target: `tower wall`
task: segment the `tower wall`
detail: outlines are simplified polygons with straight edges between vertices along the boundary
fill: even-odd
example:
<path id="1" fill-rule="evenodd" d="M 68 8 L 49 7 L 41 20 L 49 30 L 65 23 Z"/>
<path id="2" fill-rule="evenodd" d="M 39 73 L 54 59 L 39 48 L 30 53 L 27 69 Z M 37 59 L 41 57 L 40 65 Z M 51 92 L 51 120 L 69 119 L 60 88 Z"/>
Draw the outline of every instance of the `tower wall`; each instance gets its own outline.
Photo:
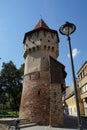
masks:
<path id="1" fill-rule="evenodd" d="M 25 75 L 24 77 L 24 81 L 22 93 L 23 97 L 22 95 L 20 110 L 20 118 L 29 119 L 31 124 L 31 122 L 38 123 L 40 125 L 45 125 L 58 126 L 62 126 L 63 124 L 64 119 L 63 118 L 63 112 L 62 101 L 61 84 L 54 84 L 56 83 L 50 84 L 49 79 L 49 71 L 41 71 L 43 72 L 38 72 L 31 74 Z"/>
<path id="2" fill-rule="evenodd" d="M 20 118 L 25 118 L 26 120 L 26 118 L 30 120 L 30 122 L 33 122 L 41 124 L 48 125 L 49 123 L 49 115 L 50 103 L 49 99 L 50 101 L 49 85 L 49 75 L 48 71 L 41 71 L 43 72 L 38 72 L 24 76 L 24 82 L 23 86 L 22 97 L 20 109 Z"/>
<path id="3" fill-rule="evenodd" d="M 61 84 L 55 83 L 54 84 L 50 84 L 50 123 L 48 123 L 52 126 L 62 126 L 64 122 L 63 112 L 62 99 L 62 95 L 61 90 L 62 92 L 61 88 Z"/>

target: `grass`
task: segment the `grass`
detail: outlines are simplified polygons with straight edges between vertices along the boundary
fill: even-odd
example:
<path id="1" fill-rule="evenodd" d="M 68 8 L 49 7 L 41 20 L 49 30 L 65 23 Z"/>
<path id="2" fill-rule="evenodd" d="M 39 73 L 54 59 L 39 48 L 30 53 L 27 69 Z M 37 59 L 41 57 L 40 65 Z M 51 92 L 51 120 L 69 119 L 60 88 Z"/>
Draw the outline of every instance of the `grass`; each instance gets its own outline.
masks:
<path id="1" fill-rule="evenodd" d="M 2 111 L 4 112 L 0 112 L 0 116 L 1 118 L 4 117 L 18 117 L 19 116 L 19 112 L 13 111 L 8 111 L 10 112 Z"/>
<path id="2" fill-rule="evenodd" d="M 18 116 L 19 114 L 20 113 L 15 111 L 12 111 L 8 112 L 8 115 L 14 116 Z"/>

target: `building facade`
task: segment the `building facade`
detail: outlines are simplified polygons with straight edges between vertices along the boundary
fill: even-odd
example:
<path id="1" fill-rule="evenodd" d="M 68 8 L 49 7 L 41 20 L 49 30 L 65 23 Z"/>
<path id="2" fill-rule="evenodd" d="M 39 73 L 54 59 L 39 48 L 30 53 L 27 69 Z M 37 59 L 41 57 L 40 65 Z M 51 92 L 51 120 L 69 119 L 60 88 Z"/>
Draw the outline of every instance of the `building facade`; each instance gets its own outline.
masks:
<path id="1" fill-rule="evenodd" d="M 57 31 L 49 28 L 45 22 L 41 18 L 33 30 L 26 33 L 25 34 L 23 42 L 24 44 L 24 53 L 25 63 L 24 74 L 23 87 L 21 100 L 20 107 L 20 112 L 19 116 L 20 118 L 29 119 L 31 123 L 32 122 L 37 123 L 41 125 L 62 126 L 63 124 L 63 115 L 62 96 L 62 92 L 65 88 L 65 80 L 66 74 L 64 65 L 63 65 L 59 62 L 56 60 L 59 55 L 59 39 Z"/>
<path id="2" fill-rule="evenodd" d="M 81 98 L 83 100 L 84 108 L 84 112 L 86 116 L 87 114 L 87 61 L 86 61 L 79 70 L 77 74 L 79 79 L 79 86 Z"/>
<path id="3" fill-rule="evenodd" d="M 65 99 L 65 113 L 73 116 L 77 116 L 77 114 L 76 101 L 74 91 L 74 86 L 72 85 L 66 88 Z M 83 102 L 80 95 L 80 91 L 78 86 L 77 85 L 78 92 L 77 90 L 78 94 L 78 98 L 80 110 L 80 114 L 83 115 L 84 115 L 84 111 Z"/>

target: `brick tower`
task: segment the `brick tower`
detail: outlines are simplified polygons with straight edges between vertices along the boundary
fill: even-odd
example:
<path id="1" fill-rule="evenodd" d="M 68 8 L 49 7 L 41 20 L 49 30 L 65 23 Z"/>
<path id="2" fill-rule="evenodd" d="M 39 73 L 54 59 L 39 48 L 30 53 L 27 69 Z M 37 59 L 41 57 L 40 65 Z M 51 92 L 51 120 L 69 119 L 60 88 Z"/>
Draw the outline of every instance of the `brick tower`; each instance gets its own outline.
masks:
<path id="1" fill-rule="evenodd" d="M 65 67 L 61 63 L 56 60 L 59 55 L 59 50 L 58 46 L 59 42 L 59 39 L 57 31 L 49 28 L 43 20 L 41 18 L 33 30 L 26 33 L 25 34 L 23 42 L 24 44 L 24 53 L 25 63 L 24 74 L 23 87 L 21 101 L 20 108 L 20 112 L 19 116 L 20 118 L 29 119 L 31 123 L 32 122 L 37 123 L 40 125 L 44 125 L 59 126 L 63 125 L 63 116 L 62 97 L 62 91 L 64 90 L 65 86 L 65 82 L 66 72 L 64 71 Z"/>

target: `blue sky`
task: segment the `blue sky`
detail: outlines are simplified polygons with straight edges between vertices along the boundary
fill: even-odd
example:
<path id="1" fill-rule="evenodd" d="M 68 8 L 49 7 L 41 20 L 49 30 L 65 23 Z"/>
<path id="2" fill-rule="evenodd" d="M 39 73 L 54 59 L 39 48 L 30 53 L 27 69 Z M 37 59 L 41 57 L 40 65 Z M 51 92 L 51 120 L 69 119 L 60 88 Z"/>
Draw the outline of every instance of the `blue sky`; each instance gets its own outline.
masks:
<path id="1" fill-rule="evenodd" d="M 74 52 L 74 63 L 76 75 L 81 66 L 87 59 L 87 34 L 86 30 L 87 26 L 87 0 L 39 0 L 8 0 L 10 1 L 4 0 L 0 0 L 0 57 L 2 58 L 0 61 L 0 68 L 1 70 L 2 62 L 9 62 L 11 59 L 17 67 L 18 69 L 24 61 L 23 54 L 23 40 L 25 32 L 32 30 L 42 16 L 43 19 L 51 29 L 54 29 L 58 31 L 60 40 L 59 47 L 59 54 L 58 61 L 65 65 L 66 69 L 65 67 L 67 73 L 66 84 L 69 85 L 72 83 L 72 74 L 71 69 L 70 60 L 68 56 L 68 49 L 67 38 L 59 33 L 59 27 L 67 21 L 74 23 L 76 26 L 76 31 L 71 36 L 71 40 L 72 48 Z"/>

